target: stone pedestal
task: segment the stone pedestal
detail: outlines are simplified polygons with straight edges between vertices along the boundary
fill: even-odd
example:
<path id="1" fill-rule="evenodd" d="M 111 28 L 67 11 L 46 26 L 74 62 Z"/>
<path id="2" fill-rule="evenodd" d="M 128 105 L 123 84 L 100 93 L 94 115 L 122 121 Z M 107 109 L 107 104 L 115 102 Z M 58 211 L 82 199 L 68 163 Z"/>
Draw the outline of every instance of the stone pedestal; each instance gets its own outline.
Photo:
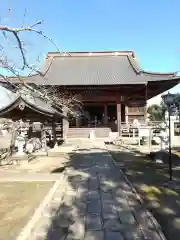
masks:
<path id="1" fill-rule="evenodd" d="M 17 137 L 15 144 L 16 148 L 17 146 L 18 151 L 14 154 L 13 154 L 11 158 L 13 163 L 13 164 L 22 163 L 28 163 L 29 159 L 28 155 L 25 153 L 24 149 L 25 143 L 26 145 L 25 139 L 23 135 L 25 134 L 21 133 L 21 135 Z"/>
<path id="2" fill-rule="evenodd" d="M 29 157 L 26 153 L 22 152 L 24 153 L 17 153 L 19 152 L 16 153 L 10 158 L 13 164 L 28 164 L 31 158 L 29 158 Z M 34 156 L 33 157 L 34 159 Z"/>

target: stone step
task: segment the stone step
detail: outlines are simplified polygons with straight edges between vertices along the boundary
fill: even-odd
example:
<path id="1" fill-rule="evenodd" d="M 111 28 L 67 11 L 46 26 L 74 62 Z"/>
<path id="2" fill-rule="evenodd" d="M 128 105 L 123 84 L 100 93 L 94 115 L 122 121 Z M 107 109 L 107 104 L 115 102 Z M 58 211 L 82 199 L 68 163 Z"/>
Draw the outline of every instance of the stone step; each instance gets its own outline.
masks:
<path id="1" fill-rule="evenodd" d="M 103 137 L 107 137 L 109 136 L 109 132 L 111 132 L 111 129 L 109 128 L 69 128 L 68 133 L 68 138 L 88 138 L 91 131 L 93 130 L 95 134 L 95 135 L 98 139 L 99 136 L 99 138 Z"/>

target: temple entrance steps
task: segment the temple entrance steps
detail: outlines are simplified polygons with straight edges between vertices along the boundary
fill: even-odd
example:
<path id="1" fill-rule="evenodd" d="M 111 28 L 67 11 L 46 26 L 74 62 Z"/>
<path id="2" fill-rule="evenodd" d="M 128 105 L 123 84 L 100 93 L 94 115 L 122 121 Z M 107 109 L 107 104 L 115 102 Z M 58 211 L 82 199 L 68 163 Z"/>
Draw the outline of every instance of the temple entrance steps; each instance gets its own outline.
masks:
<path id="1" fill-rule="evenodd" d="M 100 128 L 69 128 L 67 136 L 67 138 L 88 138 L 91 132 L 94 131 L 94 134 L 96 138 L 103 138 L 108 137 L 110 132 L 111 132 L 111 129 L 107 127 L 102 127 Z"/>

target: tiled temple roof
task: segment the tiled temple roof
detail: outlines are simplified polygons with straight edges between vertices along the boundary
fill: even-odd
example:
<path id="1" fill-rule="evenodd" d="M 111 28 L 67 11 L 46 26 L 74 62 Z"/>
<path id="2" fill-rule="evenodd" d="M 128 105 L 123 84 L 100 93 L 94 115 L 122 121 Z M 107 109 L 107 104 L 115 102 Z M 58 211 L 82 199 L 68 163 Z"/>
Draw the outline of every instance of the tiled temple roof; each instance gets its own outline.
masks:
<path id="1" fill-rule="evenodd" d="M 63 114 L 62 114 L 49 104 L 45 102 L 42 98 L 36 96 L 20 94 L 16 93 L 12 99 L 11 101 L 10 101 L 2 107 L 0 109 L 0 116 L 2 117 L 13 110 L 17 108 L 21 105 L 30 109 L 35 112 L 40 113 L 38 114 L 44 115 L 48 117 L 52 117 L 56 116 L 63 117 Z M 3 88 L 4 87 L 1 87 L 1 92 Z M 6 91 L 6 89 L 3 90 Z"/>
<path id="2" fill-rule="evenodd" d="M 148 72 L 141 69 L 138 64 L 134 52 L 130 51 L 120 51 L 118 52 L 72 52 L 68 54 L 52 53 L 48 53 L 44 66 L 41 70 L 45 76 L 33 75 L 28 77 L 24 77 L 24 80 L 28 83 L 35 83 L 41 85 L 43 84 L 48 85 L 73 86 L 85 86 L 89 85 L 93 86 L 112 85 L 135 84 L 145 84 L 149 82 L 160 81 L 173 80 L 177 80 L 176 85 L 179 81 L 179 79 L 174 72 L 170 73 L 162 73 Z"/>

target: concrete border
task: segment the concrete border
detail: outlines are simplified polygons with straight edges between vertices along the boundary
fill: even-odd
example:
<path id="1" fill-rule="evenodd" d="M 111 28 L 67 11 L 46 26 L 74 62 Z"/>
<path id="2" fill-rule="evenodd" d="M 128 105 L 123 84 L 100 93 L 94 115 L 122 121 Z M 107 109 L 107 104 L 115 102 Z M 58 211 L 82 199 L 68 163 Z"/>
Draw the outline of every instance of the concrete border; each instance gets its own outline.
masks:
<path id="1" fill-rule="evenodd" d="M 140 204 L 145 205 L 143 200 L 135 189 L 130 181 L 124 173 L 118 164 L 117 164 L 112 156 L 109 151 L 106 145 L 105 145 L 109 155 L 110 155 L 114 164 L 114 165 L 119 167 L 119 170 L 123 176 L 126 182 L 131 188 L 132 191 L 135 195 Z M 147 215 L 151 221 L 155 228 L 158 234 L 162 240 L 167 240 L 163 232 L 162 231 L 160 224 L 159 224 L 155 218 L 145 206 L 144 209 L 144 210 Z M 145 235 L 144 237 L 146 237 Z"/>
<path id="2" fill-rule="evenodd" d="M 36 223 L 40 218 L 43 211 L 52 198 L 53 196 L 53 195 L 62 181 L 65 177 L 65 174 L 62 174 L 61 179 L 57 181 L 56 180 L 54 184 L 47 194 L 44 199 L 40 204 L 38 208 L 34 211 L 34 213 L 31 218 L 27 224 L 21 231 L 19 235 L 16 239 L 17 240 L 26 240 L 29 236 L 30 235 L 33 228 Z"/>

